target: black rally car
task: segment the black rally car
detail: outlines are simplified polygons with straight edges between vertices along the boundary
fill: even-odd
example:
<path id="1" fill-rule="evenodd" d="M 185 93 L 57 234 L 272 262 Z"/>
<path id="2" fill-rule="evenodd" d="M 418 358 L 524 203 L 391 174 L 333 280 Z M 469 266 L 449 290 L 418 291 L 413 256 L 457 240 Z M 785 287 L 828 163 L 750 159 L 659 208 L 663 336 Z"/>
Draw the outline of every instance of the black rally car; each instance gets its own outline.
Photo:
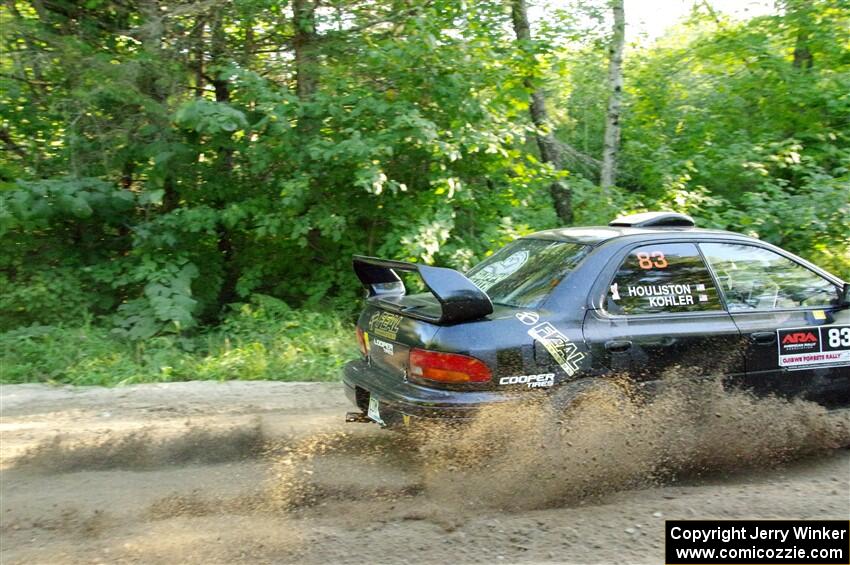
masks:
<path id="1" fill-rule="evenodd" d="M 350 421 L 374 420 L 384 425 L 408 424 L 412 418 L 469 418 L 481 405 L 516 400 L 540 390 L 568 391 L 608 375 L 627 375 L 639 385 L 651 385 L 668 369 L 715 376 L 758 393 L 803 397 L 829 407 L 850 407 L 850 284 L 781 249 L 740 234 L 695 228 L 693 220 L 686 215 L 660 212 L 621 217 L 605 227 L 556 229 L 539 232 L 512 242 L 465 274 L 446 268 L 356 256 L 353 268 L 369 293 L 356 330 L 362 357 L 346 365 L 343 378 L 347 395 L 359 410 L 348 415 Z M 397 271 L 414 271 L 430 292 L 408 295 Z"/>

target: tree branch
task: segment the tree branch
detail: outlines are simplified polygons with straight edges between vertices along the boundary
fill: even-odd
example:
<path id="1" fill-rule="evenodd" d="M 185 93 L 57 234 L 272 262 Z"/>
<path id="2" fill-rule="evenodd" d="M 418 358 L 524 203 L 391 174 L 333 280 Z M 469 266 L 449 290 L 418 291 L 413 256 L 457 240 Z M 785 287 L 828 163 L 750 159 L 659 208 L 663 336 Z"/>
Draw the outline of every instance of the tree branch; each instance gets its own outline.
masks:
<path id="1" fill-rule="evenodd" d="M 12 139 L 8 129 L 2 128 L 0 131 L 0 139 L 9 149 L 22 158 L 26 158 L 27 156 L 26 151 Z"/>
<path id="2" fill-rule="evenodd" d="M 0 77 L 15 80 L 33 86 L 38 86 L 42 87 L 45 86 L 49 86 L 50 83 L 46 81 L 36 80 L 4 73 L 0 73 Z"/>
<path id="3" fill-rule="evenodd" d="M 602 163 L 597 159 L 578 150 L 565 142 L 560 140 L 556 140 L 560 150 L 570 158 L 571 160 L 576 161 L 598 170 Z"/>

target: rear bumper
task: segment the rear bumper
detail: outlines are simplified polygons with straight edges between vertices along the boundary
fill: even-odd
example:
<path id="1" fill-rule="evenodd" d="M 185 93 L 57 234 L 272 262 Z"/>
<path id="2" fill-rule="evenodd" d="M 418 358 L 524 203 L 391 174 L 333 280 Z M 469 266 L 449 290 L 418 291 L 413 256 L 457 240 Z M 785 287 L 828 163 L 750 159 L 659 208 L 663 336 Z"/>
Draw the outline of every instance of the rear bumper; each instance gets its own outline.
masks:
<path id="1" fill-rule="evenodd" d="M 406 424 L 410 419 L 450 420 L 466 420 L 472 418 L 482 407 L 499 403 L 520 400 L 519 394 L 496 391 L 453 391 L 430 388 L 408 382 L 385 374 L 381 371 L 369 366 L 363 359 L 347 363 L 343 371 L 343 380 L 346 395 L 357 408 L 366 412 L 370 396 L 379 399 L 381 418 L 386 425 Z"/>

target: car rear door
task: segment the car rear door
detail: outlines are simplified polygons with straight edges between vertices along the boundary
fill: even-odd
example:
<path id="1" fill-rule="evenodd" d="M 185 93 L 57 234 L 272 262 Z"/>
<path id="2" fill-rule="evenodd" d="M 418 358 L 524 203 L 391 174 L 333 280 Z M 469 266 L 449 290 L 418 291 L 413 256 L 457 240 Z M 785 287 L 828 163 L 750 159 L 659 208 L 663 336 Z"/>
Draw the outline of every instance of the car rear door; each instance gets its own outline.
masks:
<path id="1" fill-rule="evenodd" d="M 602 274 L 593 291 L 595 299 L 585 316 L 584 337 L 596 363 L 600 364 L 608 371 L 627 374 L 636 381 L 650 384 L 671 373 L 689 376 L 744 375 L 744 366 L 740 343 L 741 336 L 730 315 L 724 308 L 712 278 L 695 243 L 670 241 L 627 247 Z"/>
<path id="2" fill-rule="evenodd" d="M 760 394 L 776 393 L 786 397 L 802 397 L 831 407 L 850 406 L 850 311 L 838 307 L 840 291 L 837 281 L 833 281 L 809 268 L 794 258 L 759 245 L 739 242 L 712 242 L 699 245 L 717 280 L 734 322 L 746 339 L 746 376 L 743 380 L 745 386 Z"/>

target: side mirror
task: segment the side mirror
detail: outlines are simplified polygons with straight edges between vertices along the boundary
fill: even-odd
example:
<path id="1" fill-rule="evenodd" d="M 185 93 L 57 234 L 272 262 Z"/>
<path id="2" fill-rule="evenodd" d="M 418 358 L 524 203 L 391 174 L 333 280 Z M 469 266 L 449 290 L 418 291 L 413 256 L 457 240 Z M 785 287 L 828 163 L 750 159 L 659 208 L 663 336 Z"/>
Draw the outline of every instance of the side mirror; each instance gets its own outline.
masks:
<path id="1" fill-rule="evenodd" d="M 850 283 L 845 283 L 842 288 L 840 301 L 839 304 L 842 307 L 850 307 Z"/>

